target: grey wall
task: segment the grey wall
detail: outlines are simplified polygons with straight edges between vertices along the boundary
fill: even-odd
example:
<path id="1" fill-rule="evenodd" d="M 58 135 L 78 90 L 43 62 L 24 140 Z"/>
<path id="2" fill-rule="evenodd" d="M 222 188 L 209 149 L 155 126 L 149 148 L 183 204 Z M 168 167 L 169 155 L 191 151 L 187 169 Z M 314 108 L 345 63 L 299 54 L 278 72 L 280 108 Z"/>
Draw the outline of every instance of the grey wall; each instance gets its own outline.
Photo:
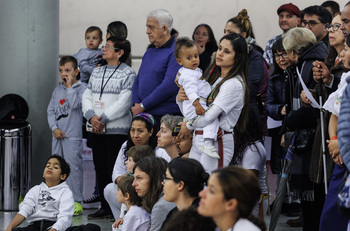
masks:
<path id="1" fill-rule="evenodd" d="M 52 91 L 57 84 L 59 35 L 59 1 L 55 0 L 1 0 L 0 3 L 0 49 L 1 53 L 0 60 L 0 97 L 9 93 L 15 93 L 20 95 L 27 100 L 29 107 L 29 115 L 28 120 L 33 127 L 32 142 L 33 152 L 32 175 L 32 185 L 39 183 L 42 179 L 42 175 L 44 163 L 51 152 L 51 133 L 47 124 L 46 109 L 51 96 Z"/>

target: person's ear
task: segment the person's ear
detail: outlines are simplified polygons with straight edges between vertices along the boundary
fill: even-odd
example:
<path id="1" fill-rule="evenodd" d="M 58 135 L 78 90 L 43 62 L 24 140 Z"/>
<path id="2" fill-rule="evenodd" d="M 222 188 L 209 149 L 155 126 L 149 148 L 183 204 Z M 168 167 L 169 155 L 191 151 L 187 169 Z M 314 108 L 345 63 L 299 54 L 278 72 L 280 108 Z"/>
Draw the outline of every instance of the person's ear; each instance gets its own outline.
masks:
<path id="1" fill-rule="evenodd" d="M 124 52 L 125 51 L 121 49 L 121 50 L 118 51 L 118 60 L 123 56 Z"/>
<path id="2" fill-rule="evenodd" d="M 154 131 L 153 127 L 149 133 L 150 133 L 150 136 L 152 136 Z"/>
<path id="3" fill-rule="evenodd" d="M 163 27 L 162 26 L 163 32 L 164 34 L 168 34 L 169 33 L 168 28 L 165 24 Z"/>
<path id="4" fill-rule="evenodd" d="M 125 201 L 129 201 L 130 199 L 130 194 L 126 192 L 124 196 L 125 197 Z"/>
<path id="5" fill-rule="evenodd" d="M 183 181 L 180 181 L 178 184 L 178 190 L 179 192 L 183 190 L 185 186 Z"/>
<path id="6" fill-rule="evenodd" d="M 99 45 L 102 44 L 103 40 L 103 38 L 101 38 L 99 44 Z"/>
<path id="7" fill-rule="evenodd" d="M 77 67 L 74 71 L 75 75 L 76 78 L 79 73 L 79 69 Z"/>
<path id="8" fill-rule="evenodd" d="M 226 210 L 228 211 L 232 211 L 236 210 L 237 206 L 238 206 L 238 202 L 237 199 L 233 198 L 231 199 L 230 200 L 226 202 Z"/>
<path id="9" fill-rule="evenodd" d="M 61 174 L 60 177 L 61 181 L 64 181 L 67 177 L 67 175 L 65 174 Z"/>
<path id="10" fill-rule="evenodd" d="M 247 33 L 246 32 L 242 32 L 241 34 L 245 39 L 247 35 Z"/>
<path id="11" fill-rule="evenodd" d="M 182 66 L 183 65 L 181 59 L 180 58 L 176 58 L 176 60 L 178 63 L 178 64 Z"/>

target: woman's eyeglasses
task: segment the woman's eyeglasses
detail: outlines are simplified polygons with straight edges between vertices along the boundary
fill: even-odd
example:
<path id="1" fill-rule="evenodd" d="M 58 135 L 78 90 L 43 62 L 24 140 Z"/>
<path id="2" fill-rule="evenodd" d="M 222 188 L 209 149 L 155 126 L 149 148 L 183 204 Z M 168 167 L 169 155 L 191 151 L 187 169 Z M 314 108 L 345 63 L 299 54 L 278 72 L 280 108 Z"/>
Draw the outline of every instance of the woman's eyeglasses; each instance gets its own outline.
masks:
<path id="1" fill-rule="evenodd" d="M 112 50 L 116 51 L 116 52 L 120 50 L 119 48 L 116 48 L 112 46 L 106 45 L 101 47 L 103 48 L 102 49 L 106 48 L 104 49 L 108 50 Z"/>
<path id="2" fill-rule="evenodd" d="M 274 56 L 276 61 L 280 61 L 283 57 L 283 59 L 288 59 L 289 57 L 286 52 L 284 52 L 280 54 L 275 53 Z"/>
<path id="3" fill-rule="evenodd" d="M 339 30 L 339 29 L 341 25 L 342 24 L 336 23 L 332 25 L 328 24 L 330 25 L 326 25 L 326 30 L 329 32 L 332 27 L 333 31 L 335 31 Z"/>
<path id="4" fill-rule="evenodd" d="M 167 178 L 166 175 L 163 175 L 163 181 L 162 182 L 164 183 L 168 180 L 173 180 L 174 182 L 174 179 L 172 178 Z"/>

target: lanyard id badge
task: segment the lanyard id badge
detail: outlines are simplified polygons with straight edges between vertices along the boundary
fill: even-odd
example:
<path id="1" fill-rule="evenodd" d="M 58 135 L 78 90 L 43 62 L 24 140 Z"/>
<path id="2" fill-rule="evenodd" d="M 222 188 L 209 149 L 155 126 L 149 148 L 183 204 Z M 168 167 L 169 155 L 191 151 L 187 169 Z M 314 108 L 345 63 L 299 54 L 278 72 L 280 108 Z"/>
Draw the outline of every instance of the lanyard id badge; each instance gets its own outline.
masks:
<path id="1" fill-rule="evenodd" d="M 95 101 L 94 104 L 94 108 L 99 109 L 103 109 L 104 107 L 104 103 L 101 101 Z"/>

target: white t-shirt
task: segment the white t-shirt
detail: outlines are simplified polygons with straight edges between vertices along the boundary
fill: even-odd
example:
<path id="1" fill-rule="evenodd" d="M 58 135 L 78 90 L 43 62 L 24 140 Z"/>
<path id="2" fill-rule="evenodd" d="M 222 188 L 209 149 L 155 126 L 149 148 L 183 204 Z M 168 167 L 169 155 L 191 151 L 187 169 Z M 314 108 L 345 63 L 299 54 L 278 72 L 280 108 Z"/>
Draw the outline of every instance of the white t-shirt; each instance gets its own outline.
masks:
<path id="1" fill-rule="evenodd" d="M 220 128 L 228 132 L 232 132 L 238 120 L 242 110 L 244 103 L 244 89 L 242 77 L 238 76 L 237 77 L 230 79 L 226 81 L 221 85 L 220 90 L 212 104 L 218 107 L 222 110 L 219 115 Z M 187 127 L 192 130 L 197 128 L 201 128 L 206 126 L 213 121 L 217 117 L 218 111 L 213 106 L 213 110 L 209 109 L 204 116 L 199 116 L 195 122 L 191 124 L 187 123 Z M 218 78 L 216 82 L 212 86 L 213 89 L 223 78 Z"/>
<path id="2" fill-rule="evenodd" d="M 131 230 L 138 231 L 148 231 L 150 227 L 150 223 L 151 215 L 144 209 L 140 207 L 136 206 L 131 206 L 130 208 L 124 217 L 123 221 L 122 230 L 123 231 L 127 231 Z"/>
<path id="3" fill-rule="evenodd" d="M 247 219 L 241 218 L 234 224 L 233 228 L 228 229 L 227 231 L 260 231 L 261 229 L 259 228 L 254 224 L 250 221 Z"/>
<path id="4" fill-rule="evenodd" d="M 256 145 L 250 145 L 247 149 L 243 157 L 242 162 L 242 167 L 246 169 L 253 169 L 259 171 L 258 178 L 260 185 L 262 193 L 266 193 L 268 192 L 266 184 L 266 152 L 265 148 L 261 142 L 257 140 Z"/>

